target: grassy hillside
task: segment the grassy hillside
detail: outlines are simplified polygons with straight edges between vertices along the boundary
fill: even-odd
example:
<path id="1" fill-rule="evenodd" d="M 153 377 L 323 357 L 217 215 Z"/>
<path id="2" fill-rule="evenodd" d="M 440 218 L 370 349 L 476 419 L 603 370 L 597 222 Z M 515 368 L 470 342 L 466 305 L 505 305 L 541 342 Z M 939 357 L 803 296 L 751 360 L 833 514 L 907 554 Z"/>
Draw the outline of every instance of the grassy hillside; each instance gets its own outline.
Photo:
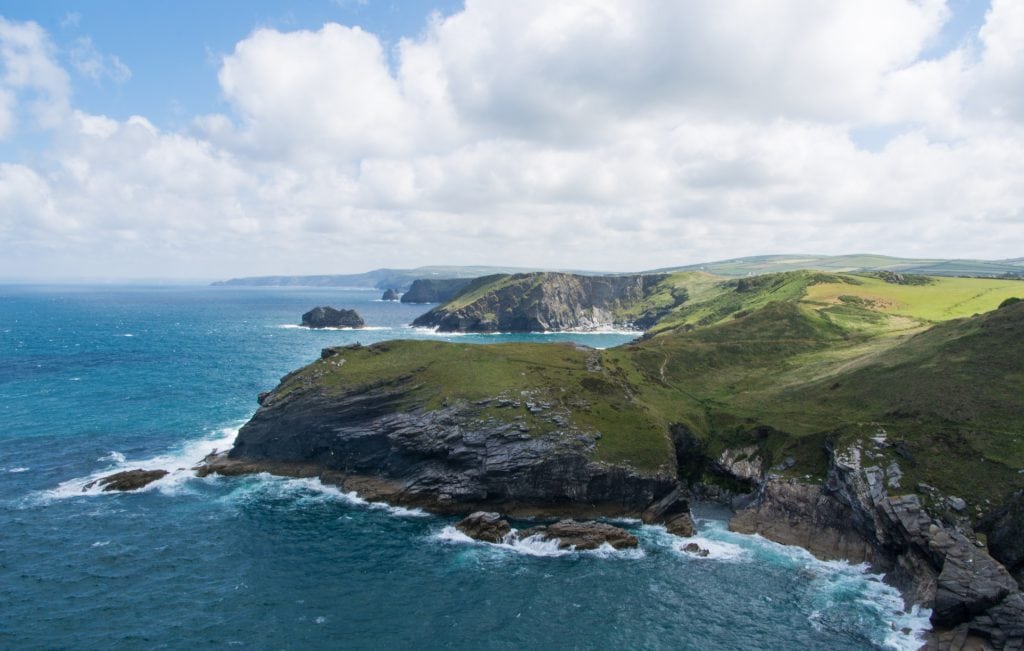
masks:
<path id="1" fill-rule="evenodd" d="M 806 269 L 837 272 L 855 272 L 888 270 L 914 274 L 948 276 L 977 276 L 998 277 L 1007 274 L 1024 276 L 1019 260 L 992 261 L 982 260 L 914 259 L 867 254 L 833 256 L 805 255 L 773 255 L 748 257 L 656 270 L 657 272 L 688 271 L 696 270 L 718 275 L 735 277 Z"/>
<path id="2" fill-rule="evenodd" d="M 904 472 L 903 490 L 914 491 L 921 481 L 968 500 L 972 507 L 983 510 L 1024 483 L 1024 301 L 995 309 L 1009 297 L 1024 297 L 1024 282 L 962 278 L 917 278 L 799 271 L 730 280 L 699 273 L 675 273 L 662 280 L 647 297 L 651 302 L 687 299 L 666 315 L 639 341 L 602 352 L 572 345 L 529 344 L 479 345 L 402 341 L 352 349 L 314 364 L 289 379 L 279 393 L 314 383 L 333 391 L 352 392 L 379 382 L 404 388 L 404 409 L 430 409 L 457 403 L 477 405 L 482 417 L 520 421 L 535 436 L 556 428 L 601 433 L 595 458 L 652 470 L 672 461 L 672 431 L 686 430 L 704 462 L 690 464 L 690 470 L 715 481 L 711 463 L 724 449 L 752 445 L 770 466 L 791 456 L 797 463 L 785 473 L 800 477 L 821 477 L 826 469 L 825 445 L 862 441 L 870 462 L 885 466 L 896 461 Z M 469 297 L 507 279 L 497 278 L 471 289 Z M 547 405 L 548 416 L 537 416 L 528 403 Z M 884 432 L 888 444 L 877 449 L 870 440 Z"/>

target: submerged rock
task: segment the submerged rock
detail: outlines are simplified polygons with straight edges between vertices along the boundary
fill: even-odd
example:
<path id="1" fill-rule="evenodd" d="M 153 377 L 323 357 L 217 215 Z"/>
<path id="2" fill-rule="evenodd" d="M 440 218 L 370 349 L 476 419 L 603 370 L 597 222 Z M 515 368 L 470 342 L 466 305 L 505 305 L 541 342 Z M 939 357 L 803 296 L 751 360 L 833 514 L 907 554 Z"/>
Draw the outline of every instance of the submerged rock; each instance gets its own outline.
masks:
<path id="1" fill-rule="evenodd" d="M 160 469 L 155 470 L 136 469 L 118 472 L 88 483 L 82 489 L 87 490 L 99 483 L 103 491 L 130 491 L 139 489 L 167 475 L 168 471 Z"/>
<path id="2" fill-rule="evenodd" d="M 365 323 L 355 310 L 345 309 L 337 309 L 327 306 L 319 306 L 302 315 L 301 325 L 311 328 L 363 328 Z"/>
<path id="3" fill-rule="evenodd" d="M 466 516 L 454 526 L 464 534 L 474 539 L 492 543 L 501 543 L 511 531 L 511 527 L 507 521 L 502 519 L 499 513 L 478 511 Z"/>
<path id="4" fill-rule="evenodd" d="M 559 549 L 592 550 L 607 544 L 616 549 L 634 548 L 638 545 L 638 538 L 623 529 L 609 524 L 598 522 L 580 522 L 573 520 L 563 520 L 550 525 L 534 527 L 519 532 L 520 539 L 538 537 L 543 540 L 558 540 Z"/>
<path id="5" fill-rule="evenodd" d="M 705 549 L 701 547 L 695 543 L 689 543 L 682 547 L 682 551 L 691 554 L 701 557 L 706 557 L 710 554 L 709 550 Z"/>

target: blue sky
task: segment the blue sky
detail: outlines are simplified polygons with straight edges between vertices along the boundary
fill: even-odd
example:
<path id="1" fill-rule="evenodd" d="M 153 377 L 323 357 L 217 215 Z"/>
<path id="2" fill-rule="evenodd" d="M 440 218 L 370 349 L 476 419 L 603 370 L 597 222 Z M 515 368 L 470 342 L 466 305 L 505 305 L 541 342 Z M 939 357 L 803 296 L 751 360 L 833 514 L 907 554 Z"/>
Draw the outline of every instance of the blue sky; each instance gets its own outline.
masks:
<path id="1" fill-rule="evenodd" d="M 634 270 L 761 253 L 865 251 L 923 257 L 1019 257 L 1024 243 L 1020 161 L 1024 156 L 1024 11 L 1013 0 L 870 0 L 821 4 L 813 0 L 784 0 L 768 5 L 630 0 L 477 2 L 310 0 L 306 2 L 37 2 L 7 0 L 0 10 L 0 202 L 9 216 L 0 220 L 0 246 L 11 252 L 0 264 L 0 276 L 219 276 L 264 273 L 317 273 L 448 263 Z"/>

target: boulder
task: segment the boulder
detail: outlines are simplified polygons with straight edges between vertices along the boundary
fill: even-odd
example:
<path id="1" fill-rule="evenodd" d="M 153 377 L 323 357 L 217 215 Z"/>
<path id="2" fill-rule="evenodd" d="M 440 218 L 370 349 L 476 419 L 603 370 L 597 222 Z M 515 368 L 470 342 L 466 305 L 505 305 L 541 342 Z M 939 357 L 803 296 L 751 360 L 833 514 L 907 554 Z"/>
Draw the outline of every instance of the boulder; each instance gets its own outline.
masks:
<path id="1" fill-rule="evenodd" d="M 682 547 L 682 551 L 694 555 L 701 557 L 705 557 L 709 556 L 709 550 L 702 548 L 695 543 L 689 543 Z"/>
<path id="2" fill-rule="evenodd" d="M 337 309 L 327 306 L 319 306 L 302 315 L 301 325 L 310 328 L 364 328 L 365 323 L 355 310 L 343 309 Z"/>
<path id="3" fill-rule="evenodd" d="M 694 536 L 695 528 L 689 508 L 689 502 L 682 486 L 677 486 L 674 490 L 647 508 L 641 515 L 642 521 L 648 524 L 663 524 L 669 533 L 680 536 L 687 537 Z"/>
<path id="4" fill-rule="evenodd" d="M 154 470 L 135 469 L 115 473 L 88 483 L 82 489 L 88 490 L 98 483 L 104 491 L 130 491 L 139 489 L 167 475 L 168 471 L 160 469 Z"/>
<path id="5" fill-rule="evenodd" d="M 492 512 L 477 511 L 460 520 L 455 526 L 461 532 L 474 539 L 492 543 L 501 543 L 511 531 L 511 527 L 507 521 L 501 518 L 500 513 Z"/>
<path id="6" fill-rule="evenodd" d="M 580 522 L 573 520 L 563 520 L 550 525 L 534 527 L 520 532 L 518 536 L 522 539 L 538 536 L 543 540 L 558 540 L 559 549 L 591 550 L 599 548 L 606 543 L 616 549 L 632 548 L 638 546 L 638 539 L 623 529 L 605 523 L 595 522 Z"/>

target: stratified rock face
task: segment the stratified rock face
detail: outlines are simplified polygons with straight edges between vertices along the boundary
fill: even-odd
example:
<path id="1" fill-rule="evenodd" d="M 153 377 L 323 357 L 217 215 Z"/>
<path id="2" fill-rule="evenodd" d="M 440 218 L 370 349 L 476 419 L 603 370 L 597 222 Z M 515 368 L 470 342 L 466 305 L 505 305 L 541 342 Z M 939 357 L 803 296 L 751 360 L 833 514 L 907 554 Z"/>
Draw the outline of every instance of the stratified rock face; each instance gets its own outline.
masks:
<path id="1" fill-rule="evenodd" d="M 362 328 L 366 324 L 355 310 L 345 309 L 337 309 L 327 306 L 319 306 L 302 315 L 301 325 L 311 328 Z"/>
<path id="2" fill-rule="evenodd" d="M 616 549 L 623 549 L 636 547 L 639 543 L 637 537 L 618 527 L 600 522 L 580 522 L 573 520 L 563 520 L 550 525 L 534 527 L 519 532 L 519 538 L 524 539 L 536 537 L 542 540 L 558 540 L 559 549 L 573 549 L 580 551 L 597 549 L 606 544 Z"/>
<path id="3" fill-rule="evenodd" d="M 86 484 L 83 490 L 89 489 L 98 483 L 104 491 L 130 491 L 139 489 L 167 475 L 168 471 L 160 469 L 154 470 L 135 469 L 116 473 Z"/>
<path id="4" fill-rule="evenodd" d="M 637 514 L 676 487 L 676 479 L 667 469 L 650 473 L 590 460 L 597 440 L 592 436 L 563 430 L 539 434 L 524 430 L 522 423 L 499 421 L 484 415 L 482 406 L 460 402 L 434 410 L 408 407 L 408 386 L 383 383 L 347 393 L 331 394 L 317 386 L 266 396 L 260 409 L 240 431 L 229 459 L 258 466 L 260 462 L 301 464 L 347 475 L 368 476 L 387 480 L 395 490 L 380 499 L 450 512 L 468 512 L 485 506 L 505 511 L 532 508 L 567 514 L 582 512 Z"/>
<path id="5" fill-rule="evenodd" d="M 386 301 L 399 301 L 401 295 L 394 289 L 387 289 L 383 294 L 381 300 Z"/>
<path id="6" fill-rule="evenodd" d="M 409 289 L 401 296 L 401 302 L 417 304 L 434 303 L 442 303 L 450 300 L 474 280 L 467 278 L 460 278 L 456 279 L 420 279 L 414 280 Z"/>
<path id="7" fill-rule="evenodd" d="M 656 317 L 649 314 L 647 318 L 631 319 L 619 315 L 624 311 L 641 302 L 652 288 L 666 276 L 658 275 L 590 276 L 548 272 L 488 278 L 494 289 L 489 290 L 477 280 L 449 303 L 438 307 L 414 320 L 413 325 L 423 327 L 435 327 L 444 332 L 537 332 L 567 330 L 590 330 L 611 327 L 644 327 Z M 473 294 L 479 288 L 484 292 L 465 304 L 460 303 L 461 297 Z"/>
<path id="8" fill-rule="evenodd" d="M 1005 567 L 958 530 L 931 518 L 916 495 L 889 496 L 879 467 L 860 468 L 861 450 L 853 447 L 834 455 L 824 486 L 770 479 L 762 484 L 754 504 L 731 519 L 730 529 L 743 533 L 758 533 L 778 542 L 800 545 L 821 557 L 872 562 L 913 601 L 932 608 L 932 623 L 939 627 L 982 636 L 998 648 L 1020 648 L 1024 643 L 1024 602 L 1016 582 Z"/>

